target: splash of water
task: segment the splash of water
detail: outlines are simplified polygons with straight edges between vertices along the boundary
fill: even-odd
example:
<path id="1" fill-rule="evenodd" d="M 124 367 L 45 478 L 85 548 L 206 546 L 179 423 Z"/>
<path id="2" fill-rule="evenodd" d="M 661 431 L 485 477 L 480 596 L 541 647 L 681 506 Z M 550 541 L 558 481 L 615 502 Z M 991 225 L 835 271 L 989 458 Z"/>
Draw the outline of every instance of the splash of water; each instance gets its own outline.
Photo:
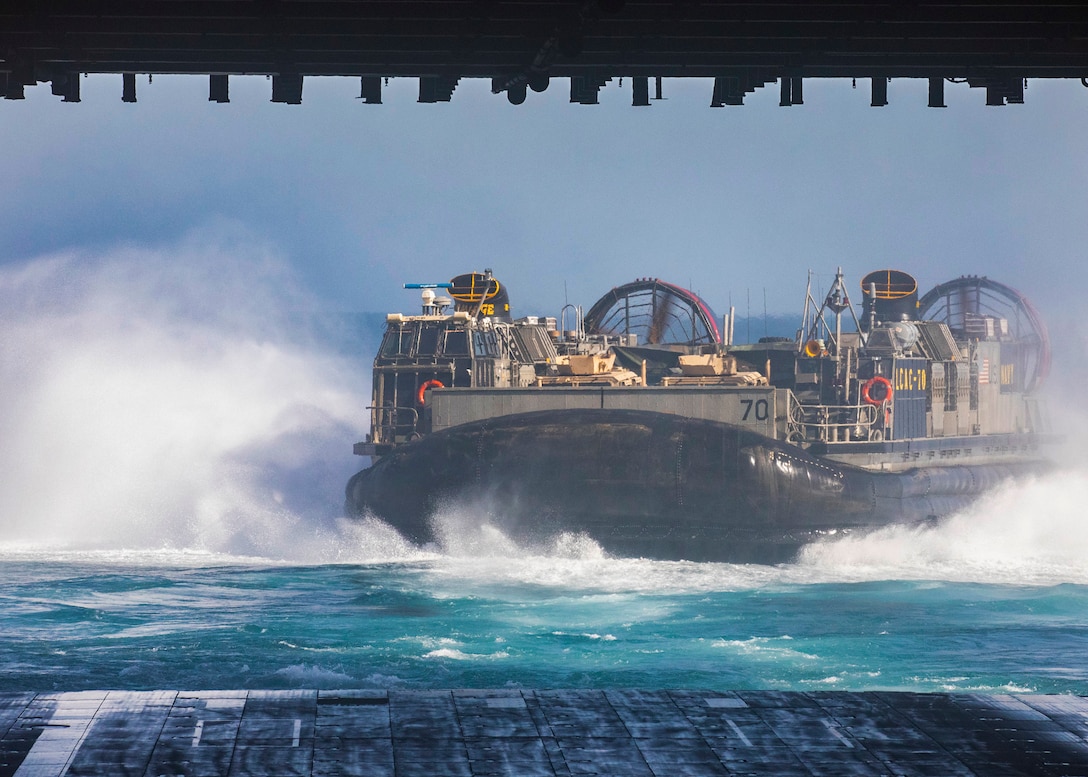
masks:
<path id="1" fill-rule="evenodd" d="M 0 494 L 0 544 L 7 549 L 32 547 L 75 550 L 172 548 L 215 553 L 298 557 L 331 550 L 344 537 L 335 520 L 342 515 L 342 485 L 356 465 L 349 448 L 361 424 L 368 384 L 361 360 L 346 359 L 299 321 L 316 304 L 298 289 L 286 267 L 265 251 L 228 238 L 216 243 L 191 241 L 169 250 L 126 248 L 99 255 L 66 253 L 0 269 L 0 466 L 7 484 Z"/>
<path id="2" fill-rule="evenodd" d="M 1088 503 L 1088 473 L 1082 470 L 1067 470 L 1005 484 L 962 513 L 927 527 L 891 527 L 864 535 L 851 535 L 805 547 L 795 563 L 775 565 L 673 562 L 611 557 L 587 535 L 566 533 L 530 544 L 517 544 L 493 525 L 485 509 L 448 506 L 435 516 L 436 541 L 428 574 L 457 591 L 466 586 L 530 585 L 543 588 L 609 593 L 644 593 L 667 594 L 732 591 L 764 587 L 890 580 L 925 580 L 1020 585 L 1088 584 L 1088 572 L 1081 561 L 1088 553 L 1088 526 L 1083 517 L 1083 505 Z"/>
<path id="3" fill-rule="evenodd" d="M 1007 484 L 980 499 L 973 506 L 935 526 L 922 528 L 892 527 L 866 535 L 811 545 L 804 549 L 798 566 L 816 576 L 834 576 L 841 580 L 902 579 L 926 579 L 992 583 L 1031 584 L 1088 583 L 1088 571 L 1082 562 L 1088 552 L 1088 523 L 1084 518 L 1084 505 L 1088 503 L 1088 474 L 1081 470 L 1066 470 L 1039 477 Z"/>

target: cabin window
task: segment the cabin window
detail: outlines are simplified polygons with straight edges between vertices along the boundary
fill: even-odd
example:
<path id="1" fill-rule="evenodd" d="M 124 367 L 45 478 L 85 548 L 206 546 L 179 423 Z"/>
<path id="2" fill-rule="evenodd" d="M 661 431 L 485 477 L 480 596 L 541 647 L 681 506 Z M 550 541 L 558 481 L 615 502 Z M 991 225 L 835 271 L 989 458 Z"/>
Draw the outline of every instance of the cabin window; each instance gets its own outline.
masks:
<path id="1" fill-rule="evenodd" d="M 500 356 L 500 351 L 497 339 L 493 332 L 478 332 L 473 332 L 473 345 L 476 357 L 489 357 L 496 358 Z"/>
<path id="2" fill-rule="evenodd" d="M 409 355 L 411 343 L 411 330 L 405 330 L 397 327 L 387 329 L 381 346 L 380 353 L 382 357 L 390 358 Z"/>
<path id="3" fill-rule="evenodd" d="M 436 354 L 438 346 L 440 330 L 437 327 L 431 326 L 421 328 L 419 341 L 416 353 L 419 356 L 432 356 Z"/>
<path id="4" fill-rule="evenodd" d="M 444 350 L 444 354 L 448 356 L 469 356 L 467 336 L 466 330 L 448 330 L 446 334 Z"/>

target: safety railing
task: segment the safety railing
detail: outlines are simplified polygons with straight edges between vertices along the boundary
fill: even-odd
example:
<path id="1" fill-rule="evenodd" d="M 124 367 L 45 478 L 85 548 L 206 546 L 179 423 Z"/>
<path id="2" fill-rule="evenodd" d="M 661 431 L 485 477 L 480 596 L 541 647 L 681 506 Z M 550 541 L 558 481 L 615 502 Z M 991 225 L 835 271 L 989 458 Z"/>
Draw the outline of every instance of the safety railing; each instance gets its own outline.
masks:
<path id="1" fill-rule="evenodd" d="M 807 441 L 840 442 L 852 440 L 875 440 L 884 438 L 884 429 L 876 422 L 881 418 L 880 407 L 872 404 L 838 405 L 801 404 L 791 392 L 787 434 L 788 441 L 799 443 Z"/>
<path id="2" fill-rule="evenodd" d="M 395 445 L 420 437 L 419 411 L 414 407 L 367 406 L 372 414 L 371 426 L 373 443 L 382 444 Z"/>

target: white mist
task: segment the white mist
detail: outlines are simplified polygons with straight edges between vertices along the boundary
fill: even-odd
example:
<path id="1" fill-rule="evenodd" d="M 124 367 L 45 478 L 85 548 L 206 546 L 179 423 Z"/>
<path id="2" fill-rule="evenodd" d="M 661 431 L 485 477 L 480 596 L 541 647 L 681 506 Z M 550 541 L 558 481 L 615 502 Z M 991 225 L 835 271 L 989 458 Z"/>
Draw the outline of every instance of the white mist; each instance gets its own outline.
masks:
<path id="1" fill-rule="evenodd" d="M 346 478 L 365 461 L 351 455 L 351 445 L 365 430 L 369 383 L 369 355 L 347 358 L 306 330 L 317 303 L 298 290 L 290 273 L 265 251 L 229 236 L 216 242 L 192 241 L 169 250 L 130 248 L 99 254 L 62 254 L 0 269 L 0 498 L 0 546 L 78 549 L 173 548 L 274 556 L 308 555 L 307 538 L 315 532 L 336 532 Z"/>

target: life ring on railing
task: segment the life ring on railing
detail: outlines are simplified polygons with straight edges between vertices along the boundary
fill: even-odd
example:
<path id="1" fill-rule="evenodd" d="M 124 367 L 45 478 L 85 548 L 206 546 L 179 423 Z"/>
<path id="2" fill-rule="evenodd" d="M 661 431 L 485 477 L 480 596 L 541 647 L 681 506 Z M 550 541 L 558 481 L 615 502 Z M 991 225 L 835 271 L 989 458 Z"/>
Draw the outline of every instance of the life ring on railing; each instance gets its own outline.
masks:
<path id="1" fill-rule="evenodd" d="M 893 396 L 893 386 L 887 378 L 878 375 L 871 378 L 862 386 L 861 393 L 861 397 L 864 402 L 872 405 L 879 406 L 892 400 Z M 882 396 L 873 396 L 872 391 L 877 386 L 882 387 Z"/>
<path id="2" fill-rule="evenodd" d="M 425 394 L 428 389 L 435 388 L 445 388 L 444 384 L 440 381 L 436 379 L 432 379 L 424 382 L 420 387 L 417 393 L 417 403 L 421 406 L 425 406 Z"/>

